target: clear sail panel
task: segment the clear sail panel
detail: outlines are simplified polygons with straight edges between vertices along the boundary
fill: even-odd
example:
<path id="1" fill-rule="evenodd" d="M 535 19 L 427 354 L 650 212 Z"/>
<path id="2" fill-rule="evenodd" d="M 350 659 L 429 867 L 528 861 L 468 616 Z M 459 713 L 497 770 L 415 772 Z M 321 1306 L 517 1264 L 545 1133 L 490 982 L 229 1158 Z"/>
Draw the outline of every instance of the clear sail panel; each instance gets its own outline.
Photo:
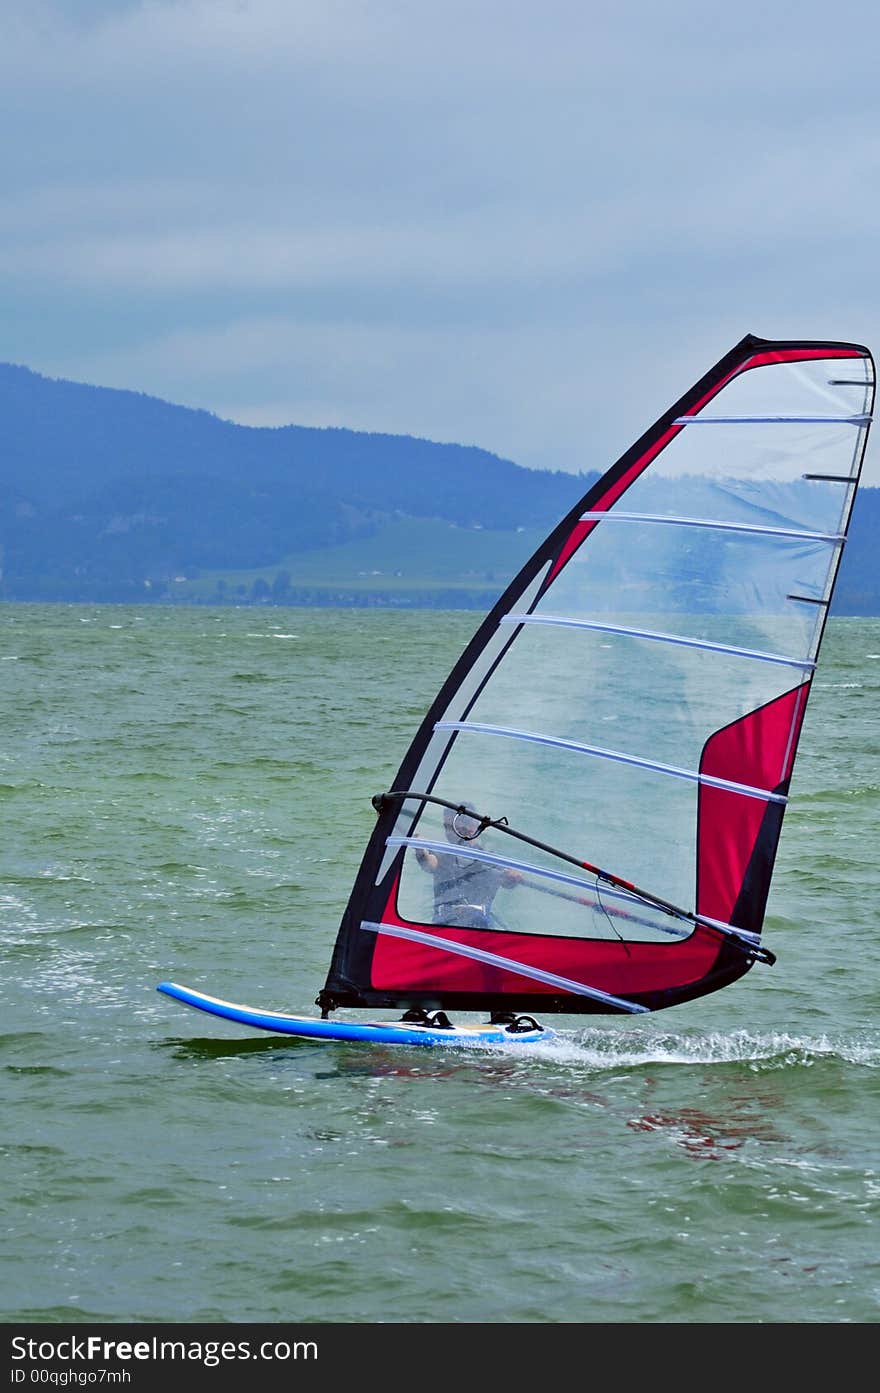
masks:
<path id="1" fill-rule="evenodd" d="M 797 685 L 809 669 L 764 655 L 693 646 L 677 637 L 644 637 L 639 634 L 527 622 L 467 714 L 467 724 L 505 728 L 562 741 L 584 749 L 666 764 L 687 771 L 698 771 L 706 741 L 716 731 L 776 699 L 783 692 Z M 591 757 L 572 748 L 568 758 L 579 763 L 583 797 L 590 797 Z M 785 750 L 781 747 L 768 756 L 770 788 L 785 776 Z"/>
<path id="2" fill-rule="evenodd" d="M 507 840 L 506 844 L 490 831 L 472 841 L 419 839 L 419 844 L 398 842 L 406 847 L 396 909 L 408 923 L 611 941 L 661 942 L 688 937 L 693 926 L 622 889 L 548 865 L 540 865 L 542 858 Z"/>
<path id="3" fill-rule="evenodd" d="M 514 738 L 468 731 L 457 734 L 432 793 L 453 803 L 468 803 L 481 815 L 507 820 L 509 826 L 533 840 L 525 843 L 500 830 L 486 829 L 473 845 L 498 856 L 524 859 L 545 870 L 578 870 L 532 844 L 535 840 L 630 882 L 675 905 L 692 911 L 695 901 L 695 857 L 699 784 L 652 768 L 624 764 Z M 414 827 L 411 816 L 399 817 L 394 835 L 417 835 L 428 842 L 459 844 L 436 805 L 426 804 Z M 548 932 L 561 915 L 561 905 L 542 898 L 539 919 L 528 920 L 528 911 L 540 902 L 522 897 L 508 922 L 523 930 Z M 422 913 L 430 884 L 416 858 L 408 853 L 404 860 L 400 905 L 418 904 Z"/>
<path id="4" fill-rule="evenodd" d="M 596 523 L 533 612 L 537 614 L 610 622 L 626 627 L 656 630 L 728 646 L 743 647 L 795 659 L 811 659 L 824 618 L 815 606 L 827 598 L 838 550 L 836 542 L 804 533 L 746 531 L 675 521 L 664 522 L 615 511 Z"/>

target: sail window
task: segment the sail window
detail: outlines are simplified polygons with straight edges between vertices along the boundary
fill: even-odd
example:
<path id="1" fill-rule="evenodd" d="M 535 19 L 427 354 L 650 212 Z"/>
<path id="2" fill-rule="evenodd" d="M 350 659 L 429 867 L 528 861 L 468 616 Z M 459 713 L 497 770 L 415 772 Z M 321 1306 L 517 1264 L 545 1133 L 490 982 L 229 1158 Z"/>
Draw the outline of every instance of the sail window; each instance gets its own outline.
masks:
<path id="1" fill-rule="evenodd" d="M 650 931 L 645 936 L 655 937 L 658 933 L 686 937 L 692 932 L 693 924 L 658 911 L 629 891 L 574 876 L 561 871 L 509 856 L 489 853 L 472 846 L 459 845 L 454 848 L 454 860 L 476 862 L 487 866 L 520 872 L 522 876 L 535 883 L 530 887 L 541 894 L 547 894 L 605 916 Z M 449 843 L 401 836 L 387 838 L 387 845 L 408 847 L 420 852 L 430 851 L 441 857 L 452 857 Z M 522 887 L 528 880 L 517 879 L 517 898 L 522 899 Z M 515 931 L 516 923 L 505 923 L 504 927 Z"/>

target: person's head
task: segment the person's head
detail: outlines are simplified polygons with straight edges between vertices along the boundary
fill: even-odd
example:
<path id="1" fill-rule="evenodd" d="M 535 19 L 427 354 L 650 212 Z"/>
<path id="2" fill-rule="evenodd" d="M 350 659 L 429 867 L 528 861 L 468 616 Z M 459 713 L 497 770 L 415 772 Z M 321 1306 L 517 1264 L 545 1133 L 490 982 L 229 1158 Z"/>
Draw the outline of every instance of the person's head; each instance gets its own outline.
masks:
<path id="1" fill-rule="evenodd" d="M 481 832 L 480 821 L 472 804 L 462 804 L 464 811 L 448 808 L 444 809 L 443 820 L 447 838 L 450 842 L 459 843 L 473 840 Z"/>

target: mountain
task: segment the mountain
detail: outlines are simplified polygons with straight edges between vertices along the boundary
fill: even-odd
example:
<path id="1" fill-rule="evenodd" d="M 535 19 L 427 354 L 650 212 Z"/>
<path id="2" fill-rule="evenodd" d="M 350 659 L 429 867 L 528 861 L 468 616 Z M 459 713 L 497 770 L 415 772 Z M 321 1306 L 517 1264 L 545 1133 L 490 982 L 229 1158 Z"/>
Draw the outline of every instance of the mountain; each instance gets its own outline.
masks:
<path id="1" fill-rule="evenodd" d="M 596 476 L 530 470 L 479 448 L 334 428 L 251 428 L 141 394 L 46 378 L 22 366 L 0 363 L 0 423 L 3 461 L 0 481 L 0 599 L 59 601 L 160 601 L 434 605 L 487 608 L 551 526 L 563 516 Z M 837 614 L 880 614 L 880 581 L 875 560 L 880 542 L 880 489 L 860 491 L 833 608 Z"/>
<path id="2" fill-rule="evenodd" d="M 299 555 L 377 538 L 396 518 L 422 519 L 471 532 L 484 529 L 517 537 L 517 527 L 549 529 L 583 489 L 570 473 L 529 470 L 477 448 L 333 428 L 248 428 L 141 394 L 49 379 L 20 366 L 0 365 L 0 410 L 4 460 L 0 485 L 0 545 L 3 549 L 0 598 L 59 600 L 127 600 L 180 595 L 175 578 L 220 572 L 229 586 L 237 573 L 287 566 Z"/>

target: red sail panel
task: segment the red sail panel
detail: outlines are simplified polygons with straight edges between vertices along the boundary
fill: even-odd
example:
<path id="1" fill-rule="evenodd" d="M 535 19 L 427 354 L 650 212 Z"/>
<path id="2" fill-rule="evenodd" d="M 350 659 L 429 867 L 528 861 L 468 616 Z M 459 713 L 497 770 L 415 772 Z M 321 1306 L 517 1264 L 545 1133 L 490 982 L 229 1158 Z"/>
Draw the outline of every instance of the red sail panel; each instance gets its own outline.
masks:
<path id="1" fill-rule="evenodd" d="M 762 920 L 783 807 L 767 800 L 704 784 L 701 789 L 698 822 L 697 913 L 727 923 L 736 923 L 735 912 L 750 868 L 752 872 L 750 921 L 738 925 L 758 932 L 753 916 L 759 907 Z M 810 685 L 807 681 L 772 702 L 715 733 L 705 744 L 700 773 L 782 793 L 788 786 Z"/>
<path id="2" fill-rule="evenodd" d="M 381 922 L 390 926 L 421 930 L 436 937 L 564 977 L 615 995 L 652 994 L 702 980 L 712 968 L 719 954 L 720 941 L 716 932 L 700 929 L 677 943 L 631 943 L 557 938 L 544 935 L 468 929 L 414 923 L 402 917 L 395 908 L 398 887 L 396 882 Z M 524 992 L 558 996 L 559 988 L 492 964 L 379 932 L 371 964 L 371 988 L 381 991 L 421 991 L 465 992 L 483 995 L 506 994 L 520 998 Z"/>

